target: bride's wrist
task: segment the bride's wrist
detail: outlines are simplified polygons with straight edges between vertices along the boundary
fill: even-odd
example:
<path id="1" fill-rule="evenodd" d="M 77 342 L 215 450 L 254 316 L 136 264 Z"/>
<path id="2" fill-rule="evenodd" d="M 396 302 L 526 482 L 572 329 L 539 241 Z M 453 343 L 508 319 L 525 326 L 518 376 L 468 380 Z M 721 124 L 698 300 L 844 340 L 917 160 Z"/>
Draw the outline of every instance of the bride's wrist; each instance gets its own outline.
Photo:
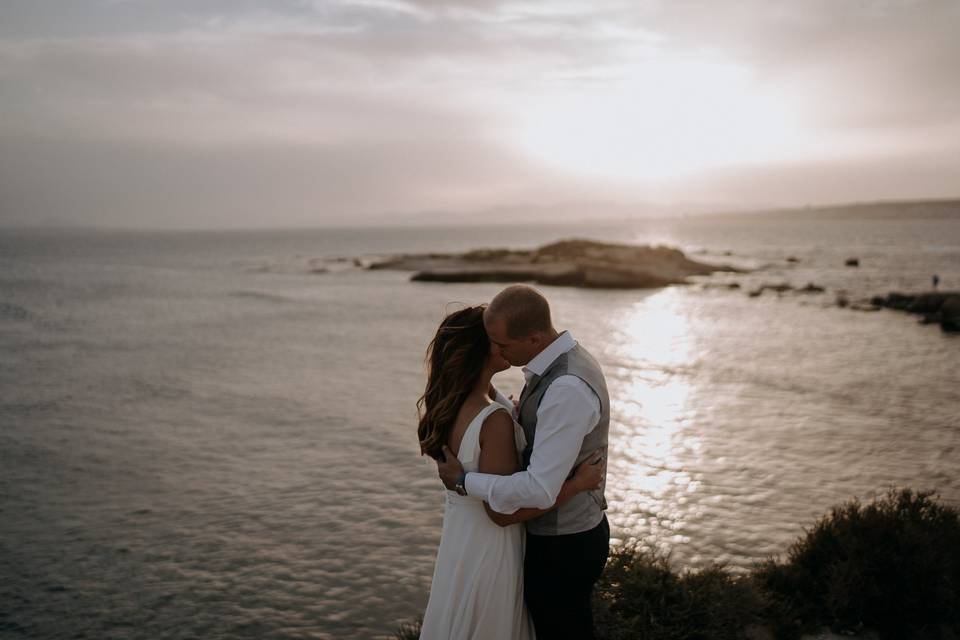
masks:
<path id="1" fill-rule="evenodd" d="M 466 471 L 462 471 L 457 480 L 455 484 L 455 490 L 459 495 L 466 496 L 467 492 L 465 485 L 465 481 L 467 472 Z"/>

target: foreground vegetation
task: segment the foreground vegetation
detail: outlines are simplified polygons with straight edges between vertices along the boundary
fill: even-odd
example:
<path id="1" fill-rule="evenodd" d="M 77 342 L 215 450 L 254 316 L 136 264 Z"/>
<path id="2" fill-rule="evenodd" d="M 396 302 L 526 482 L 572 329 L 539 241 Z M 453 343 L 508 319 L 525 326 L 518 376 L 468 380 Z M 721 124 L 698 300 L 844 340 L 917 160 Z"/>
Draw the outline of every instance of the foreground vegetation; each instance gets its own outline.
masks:
<path id="1" fill-rule="evenodd" d="M 899 489 L 865 505 L 855 499 L 834 508 L 789 548 L 786 559 L 760 562 L 748 574 L 736 574 L 719 565 L 696 571 L 673 572 L 666 558 L 629 546 L 614 549 L 595 592 L 594 609 L 599 640 L 643 639 L 648 640 L 730 640 L 746 638 L 773 638 L 793 640 L 826 627 L 841 634 L 874 633 L 882 639 L 960 639 L 960 511 L 937 501 L 933 493 Z M 418 639 L 418 623 L 404 624 L 395 636 L 401 640 Z"/>

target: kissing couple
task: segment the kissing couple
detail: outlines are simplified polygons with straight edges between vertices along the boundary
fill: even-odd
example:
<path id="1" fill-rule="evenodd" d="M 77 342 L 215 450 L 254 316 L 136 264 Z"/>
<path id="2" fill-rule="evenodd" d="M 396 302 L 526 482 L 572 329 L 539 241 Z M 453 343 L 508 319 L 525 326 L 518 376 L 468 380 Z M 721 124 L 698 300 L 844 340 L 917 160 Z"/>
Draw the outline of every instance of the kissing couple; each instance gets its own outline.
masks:
<path id="1" fill-rule="evenodd" d="M 608 557 L 609 533 L 604 495 L 609 416 L 609 400 L 603 373 L 597 361 L 568 333 L 554 330 L 547 300 L 531 286 L 515 285 L 502 290 L 489 304 L 459 310 L 444 318 L 428 349 L 428 380 L 424 394 L 418 402 L 420 450 L 437 460 L 439 476 L 446 488 L 443 525 L 430 594 L 421 629 L 421 640 L 541 640 L 594 638 L 591 595 Z M 492 386 L 492 376 L 512 366 L 522 366 L 526 384 L 515 403 Z"/>

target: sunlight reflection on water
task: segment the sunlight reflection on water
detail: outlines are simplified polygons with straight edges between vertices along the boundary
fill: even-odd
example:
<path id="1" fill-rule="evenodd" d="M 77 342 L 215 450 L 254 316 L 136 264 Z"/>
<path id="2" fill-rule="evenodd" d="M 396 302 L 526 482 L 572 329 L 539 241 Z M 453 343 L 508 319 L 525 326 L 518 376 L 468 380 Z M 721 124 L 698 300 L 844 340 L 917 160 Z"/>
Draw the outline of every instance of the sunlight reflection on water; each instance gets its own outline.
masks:
<path id="1" fill-rule="evenodd" d="M 612 339 L 619 358 L 631 373 L 614 381 L 612 397 L 613 434 L 616 452 L 611 461 L 609 490 L 619 516 L 618 524 L 627 535 L 625 541 L 636 541 L 668 552 L 672 543 L 686 543 L 690 539 L 679 532 L 684 529 L 689 498 L 700 487 L 700 480 L 686 469 L 701 449 L 701 441 L 693 429 L 692 386 L 688 378 L 676 372 L 693 367 L 694 343 L 686 316 L 677 310 L 678 301 L 672 290 L 665 290 L 632 305 L 612 322 L 618 328 Z M 649 532 L 641 537 L 640 531 Z"/>

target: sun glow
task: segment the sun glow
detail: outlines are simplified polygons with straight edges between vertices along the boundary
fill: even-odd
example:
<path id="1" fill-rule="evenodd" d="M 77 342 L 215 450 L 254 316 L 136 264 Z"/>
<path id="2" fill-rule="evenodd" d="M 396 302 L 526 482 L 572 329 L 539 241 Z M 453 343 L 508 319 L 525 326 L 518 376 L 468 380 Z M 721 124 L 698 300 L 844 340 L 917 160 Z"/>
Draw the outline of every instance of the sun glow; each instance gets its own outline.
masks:
<path id="1" fill-rule="evenodd" d="M 707 169 L 795 158 L 805 155 L 811 144 L 802 137 L 794 107 L 787 100 L 758 89 L 750 72 L 742 66 L 710 60 L 657 59 L 642 62 L 616 72 L 616 79 L 604 79 L 572 89 L 566 86 L 536 97 L 525 105 L 517 138 L 522 151 L 559 169 L 618 180 L 645 181 L 679 177 Z"/>

